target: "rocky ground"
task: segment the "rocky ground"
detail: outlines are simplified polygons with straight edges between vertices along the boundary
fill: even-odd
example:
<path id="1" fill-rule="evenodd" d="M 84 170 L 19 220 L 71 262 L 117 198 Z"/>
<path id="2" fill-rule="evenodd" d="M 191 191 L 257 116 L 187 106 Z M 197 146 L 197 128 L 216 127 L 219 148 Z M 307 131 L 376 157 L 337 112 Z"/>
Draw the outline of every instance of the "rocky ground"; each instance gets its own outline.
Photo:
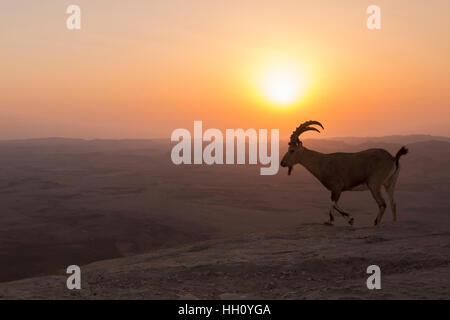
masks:
<path id="1" fill-rule="evenodd" d="M 62 271 L 51 275 L 0 284 L 0 298 L 5 299 L 254 299 L 450 299 L 450 230 L 445 226 L 412 222 L 386 222 L 377 228 L 372 227 L 328 226 L 317 224 L 302 225 L 278 233 L 264 234 L 255 233 L 235 238 L 202 242 L 130 257 L 102 261 L 82 266 L 82 289 L 70 291 L 66 287 L 67 275 Z M 374 264 L 381 268 L 381 290 L 368 290 L 366 286 L 367 267 Z"/>

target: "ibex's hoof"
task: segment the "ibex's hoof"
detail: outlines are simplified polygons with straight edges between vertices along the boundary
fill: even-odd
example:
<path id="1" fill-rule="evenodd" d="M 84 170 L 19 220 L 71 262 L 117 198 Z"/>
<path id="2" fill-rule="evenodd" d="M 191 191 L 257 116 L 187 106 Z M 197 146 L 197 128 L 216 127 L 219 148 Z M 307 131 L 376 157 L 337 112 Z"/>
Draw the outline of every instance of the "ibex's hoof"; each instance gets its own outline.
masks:
<path id="1" fill-rule="evenodd" d="M 375 219 L 374 224 L 374 226 L 377 226 L 378 224 L 378 219 Z"/>
<path id="2" fill-rule="evenodd" d="M 333 226 L 333 223 L 328 221 L 324 222 L 324 225 Z"/>
<path id="3" fill-rule="evenodd" d="M 354 222 L 354 218 L 352 218 L 347 222 L 352 226 L 353 226 Z"/>

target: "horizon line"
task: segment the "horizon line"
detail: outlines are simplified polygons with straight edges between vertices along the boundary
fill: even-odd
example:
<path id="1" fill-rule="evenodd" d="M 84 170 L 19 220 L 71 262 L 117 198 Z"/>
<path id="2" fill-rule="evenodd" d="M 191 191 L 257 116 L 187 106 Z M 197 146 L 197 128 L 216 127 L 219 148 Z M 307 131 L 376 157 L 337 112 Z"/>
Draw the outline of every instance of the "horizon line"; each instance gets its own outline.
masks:
<path id="1" fill-rule="evenodd" d="M 170 137 L 136 138 L 89 138 L 75 137 L 53 136 L 46 136 L 48 137 L 25 138 L 10 138 L 8 139 L 0 138 L 0 142 L 24 141 L 49 140 L 70 140 L 93 141 L 137 141 L 160 140 L 170 140 Z M 374 136 L 336 136 L 324 138 L 317 137 L 302 139 L 305 140 L 324 140 L 347 139 L 360 139 L 381 138 L 398 137 L 419 136 L 450 139 L 450 136 L 439 135 L 435 135 L 422 133 L 414 133 L 412 134 L 397 134 Z M 290 138 L 280 138 L 280 140 L 287 140 Z"/>

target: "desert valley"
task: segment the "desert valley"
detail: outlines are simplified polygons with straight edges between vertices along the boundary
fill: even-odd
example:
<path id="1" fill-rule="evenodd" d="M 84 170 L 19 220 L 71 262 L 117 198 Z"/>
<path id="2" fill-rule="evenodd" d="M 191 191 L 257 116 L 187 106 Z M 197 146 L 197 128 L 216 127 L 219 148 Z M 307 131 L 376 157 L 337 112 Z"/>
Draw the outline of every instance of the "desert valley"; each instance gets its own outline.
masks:
<path id="1" fill-rule="evenodd" d="M 385 148 L 393 154 L 404 143 L 411 152 L 401 160 L 401 171 L 396 193 L 399 221 L 394 223 L 388 209 L 380 226 L 373 227 L 377 206 L 368 192 L 344 193 L 340 204 L 354 215 L 356 224 L 352 227 L 339 217 L 334 227 L 322 225 L 328 216 L 330 194 L 303 168 L 297 165 L 289 178 L 283 167 L 275 176 L 261 176 L 256 165 L 226 166 L 189 165 L 177 166 L 170 161 L 171 142 L 167 140 L 108 140 L 48 139 L 0 141 L 0 282 L 0 298 L 214 298 L 293 298 L 447 298 L 450 278 L 450 179 L 450 138 L 419 135 L 374 138 L 345 138 L 322 140 L 303 140 L 306 147 L 323 152 L 354 151 L 375 147 Z M 375 294 L 365 288 L 365 268 L 371 264 L 379 264 L 383 273 L 384 290 Z M 70 292 L 65 286 L 65 267 L 72 264 L 81 265 L 84 291 Z M 286 150 L 287 142 L 281 142 L 280 154 Z"/>

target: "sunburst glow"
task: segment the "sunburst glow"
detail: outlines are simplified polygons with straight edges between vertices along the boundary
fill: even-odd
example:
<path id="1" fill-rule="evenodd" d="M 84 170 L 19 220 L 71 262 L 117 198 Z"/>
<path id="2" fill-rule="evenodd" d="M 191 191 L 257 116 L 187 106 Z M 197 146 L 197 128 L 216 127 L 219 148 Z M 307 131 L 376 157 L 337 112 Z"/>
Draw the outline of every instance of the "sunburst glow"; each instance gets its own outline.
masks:
<path id="1" fill-rule="evenodd" d="M 305 75 L 295 64 L 283 63 L 278 63 L 270 66 L 261 74 L 261 90 L 264 97 L 268 102 L 277 106 L 283 106 L 281 107 L 292 105 L 299 101 L 304 95 L 306 90 Z"/>

